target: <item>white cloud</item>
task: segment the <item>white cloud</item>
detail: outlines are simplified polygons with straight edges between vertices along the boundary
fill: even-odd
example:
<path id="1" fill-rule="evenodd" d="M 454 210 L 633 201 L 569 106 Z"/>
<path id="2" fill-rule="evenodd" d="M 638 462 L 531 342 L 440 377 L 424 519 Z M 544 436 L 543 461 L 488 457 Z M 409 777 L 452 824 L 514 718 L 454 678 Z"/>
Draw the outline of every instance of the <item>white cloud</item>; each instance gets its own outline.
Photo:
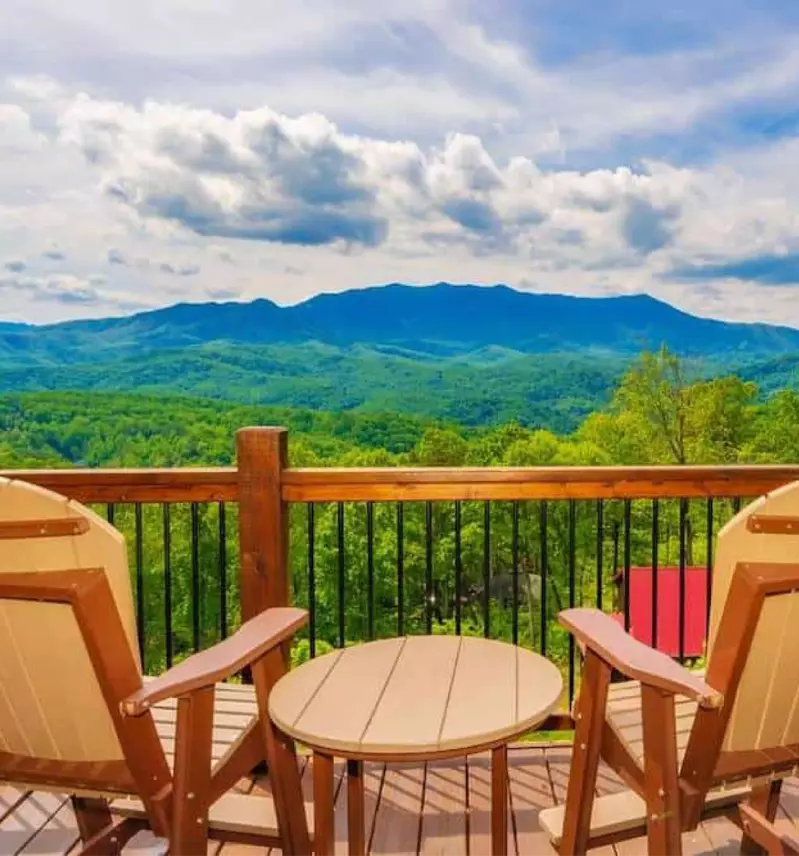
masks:
<path id="1" fill-rule="evenodd" d="M 29 296 L 36 301 L 53 301 L 66 304 L 87 304 L 92 305 L 104 302 L 97 288 L 105 279 L 83 279 L 70 275 L 56 275 L 41 277 L 21 275 L 13 272 L 0 275 L 0 292 L 17 291 Z"/>
<path id="2" fill-rule="evenodd" d="M 544 57 L 548 4 L 504 0 L 491 7 L 454 0 L 408 0 L 398 11 L 370 0 L 238 1 L 236 13 L 210 0 L 121 0 L 112 7 L 97 0 L 6 0 L 0 16 L 0 272 L 17 283 L 4 286 L 1 315 L 59 317 L 103 311 L 99 302 L 37 298 L 60 285 L 79 295 L 92 276 L 107 276 L 101 298 L 152 304 L 219 295 L 260 296 L 291 303 L 317 292 L 392 280 L 496 282 L 573 293 L 649 291 L 695 311 L 799 321 L 790 285 L 776 287 L 728 278 L 690 282 L 686 275 L 698 267 L 754 257 L 778 258 L 799 252 L 799 143 L 794 138 L 743 150 L 726 124 L 737 110 L 780 110 L 797 96 L 799 42 L 795 30 L 768 21 L 721 28 L 701 40 L 654 51 L 594 51 L 591 44 L 565 61 Z M 517 33 L 499 19 L 512 7 L 529 25 Z M 704 161 L 691 163 L 694 135 L 701 137 Z"/>
<path id="3" fill-rule="evenodd" d="M 794 251 L 799 233 L 795 205 L 759 172 L 749 177 L 745 161 L 725 168 L 678 168 L 653 160 L 636 169 L 547 170 L 525 155 L 499 160 L 477 136 L 454 133 L 432 146 L 345 133 L 319 113 L 288 117 L 267 107 L 226 116 L 213 110 L 149 101 L 141 106 L 60 92 L 50 107 L 55 136 L 43 137 L 36 154 L 48 164 L 71 165 L 60 178 L 65 186 L 45 201 L 44 191 L 10 210 L 20 229 L 33 218 L 48 228 L 38 244 L 56 237 L 84 276 L 107 269 L 125 290 L 149 282 L 149 299 L 182 293 L 178 285 L 165 286 L 164 276 L 190 280 L 185 296 L 235 292 L 247 297 L 264 291 L 255 253 L 270 248 L 268 294 L 289 303 L 317 290 L 320 271 L 327 289 L 391 279 L 505 281 L 511 284 L 551 283 L 551 290 L 594 293 L 646 290 L 679 298 L 696 312 L 713 303 L 707 286 L 690 291 L 669 281 L 669 270 L 717 258 Z M 94 247 L 92 255 L 75 253 L 63 239 L 70 233 Z M 14 127 L 26 128 L 25 113 L 13 112 Z M 30 278 L 41 274 L 28 256 L 18 262 L 31 265 Z M 230 262 L 235 256 L 237 283 L 230 284 Z M 297 269 L 314 278 L 307 284 L 297 281 Z M 83 213 L 81 226 L 72 221 L 79 206 Z M 64 298 L 57 303 L 92 303 Z"/>
<path id="4" fill-rule="evenodd" d="M 290 118 L 266 107 L 226 117 L 213 111 L 149 102 L 141 108 L 79 96 L 60 117 L 61 141 L 77 147 L 96 170 L 102 191 L 144 219 L 173 222 L 202 237 L 240 238 L 288 245 L 386 247 L 408 252 L 414 244 L 460 244 L 476 253 L 498 251 L 528 259 L 554 229 L 580 231 L 586 263 L 593 252 L 635 255 L 652 252 L 671 243 L 674 222 L 694 178 L 687 172 L 661 168 L 545 172 L 524 156 L 499 165 L 476 136 L 452 134 L 439 146 L 424 149 L 411 141 L 391 141 L 345 134 L 319 113 Z"/>

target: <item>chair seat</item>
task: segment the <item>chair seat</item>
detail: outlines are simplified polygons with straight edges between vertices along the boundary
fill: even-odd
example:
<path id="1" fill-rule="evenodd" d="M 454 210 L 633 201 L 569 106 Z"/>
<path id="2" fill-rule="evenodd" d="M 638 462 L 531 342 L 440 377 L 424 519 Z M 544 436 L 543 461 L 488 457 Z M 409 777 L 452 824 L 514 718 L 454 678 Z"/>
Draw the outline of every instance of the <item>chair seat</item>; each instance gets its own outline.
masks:
<path id="1" fill-rule="evenodd" d="M 643 767 L 643 742 L 641 692 L 640 683 L 636 681 L 628 681 L 609 685 L 606 718 L 611 727 L 639 764 Z M 695 702 L 681 696 L 675 696 L 675 718 L 678 761 L 682 762 L 698 707 Z"/>
<path id="2" fill-rule="evenodd" d="M 593 805 L 590 824 L 592 838 L 600 838 L 604 836 L 626 838 L 645 834 L 647 813 L 644 800 L 631 790 L 595 798 Z M 632 756 L 644 768 L 641 696 L 641 685 L 636 680 L 610 684 L 605 718 Z M 682 762 L 698 707 L 696 703 L 682 696 L 675 696 L 675 720 L 678 761 Z M 741 785 L 711 791 L 706 799 L 704 813 L 720 811 L 739 802 L 750 793 L 750 786 Z M 560 843 L 566 806 L 561 805 L 541 812 L 539 822 L 556 846 Z"/>
<path id="3" fill-rule="evenodd" d="M 605 837 L 632 838 L 646 834 L 647 824 L 647 812 L 644 800 L 633 791 L 629 790 L 595 798 L 593 803 L 590 824 L 590 835 L 593 840 Z M 742 786 L 723 790 L 714 791 L 708 794 L 704 809 L 705 814 L 719 812 L 737 804 L 750 794 L 750 788 Z M 541 811 L 539 815 L 539 824 L 549 837 L 555 847 L 559 847 L 562 837 L 565 814 L 564 804 Z"/>
<path id="4" fill-rule="evenodd" d="M 272 797 L 263 793 L 247 794 L 228 792 L 221 796 L 209 809 L 209 829 L 217 833 L 255 836 L 280 843 L 276 809 Z M 112 812 L 116 815 L 147 820 L 146 810 L 140 800 L 131 797 L 114 800 L 110 806 Z M 310 834 L 313 835 L 313 804 L 306 801 L 305 806 L 306 818 Z"/>
<path id="5" fill-rule="evenodd" d="M 219 833 L 254 834 L 262 837 L 279 840 L 276 810 L 271 794 L 259 788 L 255 794 L 228 793 L 220 797 L 209 809 L 209 827 Z M 254 686 L 228 683 L 216 684 L 212 741 L 212 765 L 217 765 L 258 714 Z M 151 710 L 170 768 L 173 768 L 175 739 L 177 702 L 172 699 L 155 704 Z M 113 800 L 110 807 L 115 814 L 146 819 L 146 813 L 140 800 L 132 797 Z M 313 830 L 312 804 L 306 803 L 306 815 L 310 832 Z"/>
<path id="6" fill-rule="evenodd" d="M 257 703 L 253 686 L 240 684 L 220 683 L 215 687 L 212 741 L 212 759 L 214 767 L 249 726 L 258 713 Z M 170 769 L 173 769 L 175 742 L 177 703 L 176 699 L 167 699 L 155 705 L 151 709 L 157 732 L 161 741 Z"/>

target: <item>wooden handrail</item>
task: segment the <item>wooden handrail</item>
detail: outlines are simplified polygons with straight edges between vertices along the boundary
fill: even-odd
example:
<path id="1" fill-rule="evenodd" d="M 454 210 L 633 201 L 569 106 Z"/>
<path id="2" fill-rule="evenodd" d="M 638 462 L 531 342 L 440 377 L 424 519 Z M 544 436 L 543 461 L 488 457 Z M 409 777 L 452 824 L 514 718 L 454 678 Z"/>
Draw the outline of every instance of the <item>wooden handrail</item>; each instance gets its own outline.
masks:
<path id="1" fill-rule="evenodd" d="M 94 469 L 7 470 L 0 472 L 0 477 L 30 482 L 84 503 L 127 502 L 230 502 L 238 500 L 237 468 L 197 468 Z"/>
<path id="2" fill-rule="evenodd" d="M 799 465 L 708 466 L 465 468 L 285 468 L 280 480 L 282 498 L 285 502 L 506 500 L 521 499 L 647 499 L 652 498 L 755 497 L 799 478 Z M 239 500 L 239 476 L 237 468 L 196 468 L 13 470 L 0 472 L 0 476 L 32 482 L 83 502 L 234 502 Z"/>
<path id="3" fill-rule="evenodd" d="M 522 500 L 527 499 L 645 499 L 649 498 L 756 497 L 799 478 L 799 466 L 766 465 L 746 466 L 729 466 L 567 467 L 489 468 L 335 468 L 289 469 L 282 473 L 283 498 L 289 502 L 380 501 Z"/>

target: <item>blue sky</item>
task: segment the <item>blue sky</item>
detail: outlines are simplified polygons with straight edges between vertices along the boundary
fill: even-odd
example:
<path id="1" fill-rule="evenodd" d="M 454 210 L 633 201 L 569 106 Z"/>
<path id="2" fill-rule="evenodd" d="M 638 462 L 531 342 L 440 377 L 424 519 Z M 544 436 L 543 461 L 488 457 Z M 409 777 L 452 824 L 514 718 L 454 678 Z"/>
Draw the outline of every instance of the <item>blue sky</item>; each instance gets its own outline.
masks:
<path id="1" fill-rule="evenodd" d="M 369 0 L 115 0 L 4 0 L 0 19 L 0 319 L 40 321 L 124 313 L 175 302 L 267 297 L 288 304 L 318 293 L 387 282 L 504 282 L 521 289 L 594 295 L 647 292 L 698 315 L 799 324 L 799 3 L 740 0 L 678 0 L 668 3 L 572 0 L 407 0 L 395 8 Z"/>

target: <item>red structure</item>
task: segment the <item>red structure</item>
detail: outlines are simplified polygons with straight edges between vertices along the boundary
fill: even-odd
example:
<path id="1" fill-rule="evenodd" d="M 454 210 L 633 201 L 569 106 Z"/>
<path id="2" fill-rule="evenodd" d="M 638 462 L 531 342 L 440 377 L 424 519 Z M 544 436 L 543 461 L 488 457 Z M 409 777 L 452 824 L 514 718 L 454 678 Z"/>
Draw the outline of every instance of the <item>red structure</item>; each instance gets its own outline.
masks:
<path id="1" fill-rule="evenodd" d="M 679 637 L 679 586 L 680 572 L 678 567 L 658 568 L 657 581 L 657 645 L 653 641 L 652 612 L 652 589 L 653 575 L 651 567 L 632 567 L 629 576 L 629 601 L 630 633 L 634 638 L 671 656 L 678 656 L 680 652 Z M 707 569 L 703 567 L 687 567 L 685 571 L 684 645 L 682 654 L 691 658 L 702 656 L 705 645 L 707 612 Z M 615 577 L 624 598 L 624 574 L 620 573 Z M 624 613 L 615 613 L 613 618 L 624 625 Z"/>

